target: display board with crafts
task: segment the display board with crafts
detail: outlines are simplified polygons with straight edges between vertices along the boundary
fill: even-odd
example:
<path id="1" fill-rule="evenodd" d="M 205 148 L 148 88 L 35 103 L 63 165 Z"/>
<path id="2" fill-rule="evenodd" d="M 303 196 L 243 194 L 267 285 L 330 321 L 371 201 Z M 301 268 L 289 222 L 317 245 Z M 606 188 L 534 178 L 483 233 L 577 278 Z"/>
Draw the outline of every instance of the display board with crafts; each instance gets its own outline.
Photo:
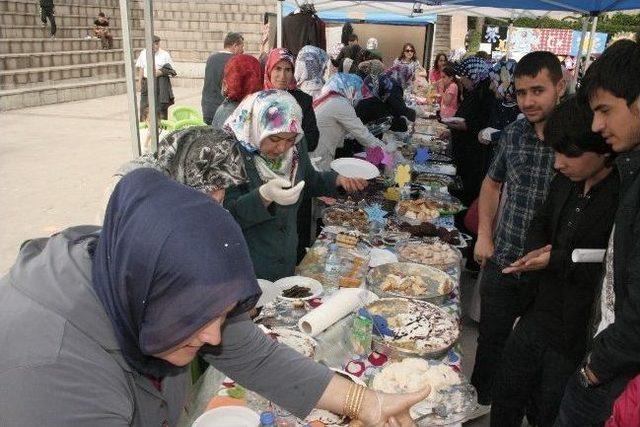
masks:
<path id="1" fill-rule="evenodd" d="M 296 275 L 273 282 L 260 280 L 263 296 L 258 303 L 254 319 L 268 336 L 325 365 L 351 380 L 377 390 L 391 393 L 416 391 L 428 384 L 433 389 L 429 397 L 412 408 L 411 413 L 419 426 L 454 425 L 465 419 L 476 406 L 475 390 L 461 373 L 461 355 L 457 344 L 460 333 L 459 283 L 464 251 L 470 238 L 453 227 L 453 215 L 465 208 L 448 192 L 456 183 L 455 171 L 440 166 L 429 169 L 429 165 L 450 164 L 450 144 L 447 128 L 435 120 L 418 119 L 411 135 L 384 134 L 386 140 L 395 139 L 400 147 L 391 161 L 379 153 L 368 152 L 365 156 L 374 168 L 350 160 L 333 163 L 336 169 L 366 176 L 370 183 L 366 190 L 338 201 L 322 211 L 322 231 L 297 268 Z M 244 389 L 210 367 L 196 385 L 196 392 L 187 409 L 190 415 L 181 421 L 181 425 L 189 427 L 202 412 L 233 406 L 252 409 L 255 414 L 271 413 L 279 426 L 348 426 L 350 419 L 316 409 L 305 420 L 300 420 L 255 393 Z"/>

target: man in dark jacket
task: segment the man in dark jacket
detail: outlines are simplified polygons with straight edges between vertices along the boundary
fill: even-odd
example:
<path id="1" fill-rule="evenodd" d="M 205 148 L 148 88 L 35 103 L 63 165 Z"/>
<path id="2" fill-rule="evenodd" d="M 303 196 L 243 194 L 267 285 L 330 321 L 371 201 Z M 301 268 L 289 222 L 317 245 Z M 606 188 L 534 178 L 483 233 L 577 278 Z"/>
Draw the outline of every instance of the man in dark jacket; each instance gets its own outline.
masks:
<path id="1" fill-rule="evenodd" d="M 224 100 L 221 87 L 225 65 L 232 55 L 244 53 L 244 41 L 243 36 L 239 33 L 231 32 L 226 35 L 224 42 L 224 50 L 211 55 L 208 59 L 205 68 L 204 84 L 202 93 L 201 104 L 204 122 L 209 125 L 211 125 L 213 118 L 218 107 Z"/>
<path id="2" fill-rule="evenodd" d="M 551 183 L 548 197 L 531 222 L 525 246 L 526 255 L 502 271 L 514 274 L 532 271 L 529 282 L 522 285 L 524 293 L 532 296 L 525 299 L 526 311 L 512 332 L 503 350 L 502 361 L 496 373 L 493 386 L 491 416 L 491 425 L 520 427 L 527 402 L 533 401 L 535 409 L 529 416 L 529 421 L 538 426 L 551 426 L 556 417 L 566 382 L 578 366 L 586 350 L 586 339 L 591 309 L 602 273 L 602 265 L 598 263 L 572 263 L 572 251 L 577 248 L 600 249 L 606 247 L 615 213 L 610 207 L 617 204 L 619 182 L 617 173 L 612 172 L 611 148 L 601 136 L 590 131 L 590 123 L 593 115 L 589 109 L 572 98 L 558 106 L 547 121 L 544 132 L 545 142 L 551 145 L 555 153 L 554 167 L 559 172 Z"/>
<path id="3" fill-rule="evenodd" d="M 640 46 L 635 42 L 624 40 L 611 45 L 588 69 L 579 94 L 590 106 L 594 113 L 591 130 L 602 135 L 615 152 L 619 153 L 616 163 L 620 177 L 620 194 L 612 233 L 605 258 L 605 275 L 596 308 L 598 313 L 594 320 L 595 334 L 593 345 L 577 372 L 568 380 L 555 426 L 589 426 L 602 425 L 611 414 L 613 403 L 631 378 L 640 373 L 640 228 L 640 150 L 640 66 Z"/>

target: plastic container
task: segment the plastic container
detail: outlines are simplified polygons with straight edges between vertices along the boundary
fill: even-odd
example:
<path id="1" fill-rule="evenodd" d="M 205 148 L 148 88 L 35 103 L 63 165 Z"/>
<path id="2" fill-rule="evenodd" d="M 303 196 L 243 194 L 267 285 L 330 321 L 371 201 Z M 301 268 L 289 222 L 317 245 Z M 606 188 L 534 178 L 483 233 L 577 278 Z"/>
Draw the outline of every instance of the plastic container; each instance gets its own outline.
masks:
<path id="1" fill-rule="evenodd" d="M 275 417 L 273 412 L 267 412 L 269 411 L 261 413 L 260 418 L 260 427 L 276 427 L 275 421 Z"/>
<path id="2" fill-rule="evenodd" d="M 338 283 L 342 270 L 341 259 L 339 255 L 337 245 L 334 243 L 329 246 L 326 258 L 325 265 L 325 281 L 324 285 L 325 289 L 338 289 Z"/>

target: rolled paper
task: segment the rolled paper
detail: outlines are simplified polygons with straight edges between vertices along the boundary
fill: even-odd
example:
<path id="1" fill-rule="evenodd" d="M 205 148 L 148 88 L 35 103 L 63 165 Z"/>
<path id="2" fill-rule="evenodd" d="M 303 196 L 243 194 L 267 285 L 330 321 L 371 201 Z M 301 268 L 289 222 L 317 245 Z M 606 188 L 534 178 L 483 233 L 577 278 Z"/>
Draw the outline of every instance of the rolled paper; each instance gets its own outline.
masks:
<path id="1" fill-rule="evenodd" d="M 378 299 L 376 295 L 368 290 L 355 288 L 345 288 L 339 290 L 329 297 L 325 299 L 322 305 L 308 313 L 299 320 L 298 326 L 301 331 L 310 335 L 315 336 L 322 332 L 349 314 L 366 305 Z"/>
<path id="2" fill-rule="evenodd" d="M 572 253 L 572 261 L 575 263 L 599 263 L 603 261 L 605 256 L 606 250 L 604 249 L 575 249 Z"/>

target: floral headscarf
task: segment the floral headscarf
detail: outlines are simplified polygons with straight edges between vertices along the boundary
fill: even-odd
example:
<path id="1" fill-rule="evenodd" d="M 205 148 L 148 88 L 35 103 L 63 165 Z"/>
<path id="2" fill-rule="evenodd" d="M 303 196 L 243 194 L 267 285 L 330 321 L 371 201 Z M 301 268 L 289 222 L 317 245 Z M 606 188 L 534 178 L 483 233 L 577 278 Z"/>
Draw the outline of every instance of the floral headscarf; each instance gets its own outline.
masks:
<path id="1" fill-rule="evenodd" d="M 262 180 L 267 181 L 279 177 L 284 177 L 291 180 L 295 177 L 298 160 L 297 146 L 295 145 L 278 159 L 268 159 L 260 155 L 260 147 L 263 140 L 271 135 L 285 132 L 297 134 L 296 145 L 302 138 L 304 133 L 301 126 L 302 120 L 302 110 L 293 96 L 286 91 L 278 90 L 265 90 L 247 96 L 224 123 L 224 129 L 233 134 L 242 147 L 247 151 L 255 154 L 255 165 Z"/>
<path id="2" fill-rule="evenodd" d="M 264 89 L 275 89 L 270 79 L 271 77 L 271 73 L 276 64 L 281 61 L 286 61 L 290 63 L 293 70 L 295 65 L 294 62 L 294 56 L 288 49 L 284 48 L 273 48 L 269 53 L 266 62 L 265 66 L 264 81 Z M 292 90 L 296 89 L 296 84 L 295 79 L 291 79 L 291 81 L 287 89 Z"/>
<path id="3" fill-rule="evenodd" d="M 384 72 L 384 75 L 388 76 L 398 84 L 404 89 L 410 86 L 413 80 L 414 76 L 414 69 L 410 66 L 402 63 L 398 63 Z"/>
<path id="4" fill-rule="evenodd" d="M 372 37 L 368 39 L 366 47 L 369 50 L 374 50 L 378 49 L 378 46 L 379 44 L 377 39 Z"/>
<path id="5" fill-rule="evenodd" d="M 346 73 L 336 73 L 329 79 L 322 89 L 318 98 L 314 103 L 314 107 L 316 107 L 335 94 L 336 94 L 345 98 L 354 106 L 362 97 L 362 92 L 363 80 L 357 75 Z"/>
<path id="6" fill-rule="evenodd" d="M 359 73 L 363 78 L 364 87 L 363 88 L 363 99 L 368 99 L 374 97 L 382 99 L 387 92 L 391 90 L 393 83 L 389 77 L 383 74 L 384 69 L 384 65 L 381 61 L 373 59 L 375 60 L 363 61 L 358 66 Z"/>
<path id="7" fill-rule="evenodd" d="M 324 84 L 324 74 L 326 70 L 329 59 L 328 54 L 323 50 L 315 46 L 305 46 L 300 50 L 296 59 L 294 76 L 299 89 L 313 97 L 318 94 Z"/>
<path id="8" fill-rule="evenodd" d="M 496 91 L 501 100 L 506 104 L 512 104 L 516 102 L 515 91 L 514 73 L 517 63 L 514 59 L 507 60 L 502 60 L 493 66 L 489 72 L 489 76 Z"/>
<path id="9" fill-rule="evenodd" d="M 486 61 L 478 57 L 472 56 L 463 60 L 459 63 L 454 65 L 454 69 L 458 75 L 468 77 L 472 81 L 474 86 L 489 76 L 489 66 Z"/>

